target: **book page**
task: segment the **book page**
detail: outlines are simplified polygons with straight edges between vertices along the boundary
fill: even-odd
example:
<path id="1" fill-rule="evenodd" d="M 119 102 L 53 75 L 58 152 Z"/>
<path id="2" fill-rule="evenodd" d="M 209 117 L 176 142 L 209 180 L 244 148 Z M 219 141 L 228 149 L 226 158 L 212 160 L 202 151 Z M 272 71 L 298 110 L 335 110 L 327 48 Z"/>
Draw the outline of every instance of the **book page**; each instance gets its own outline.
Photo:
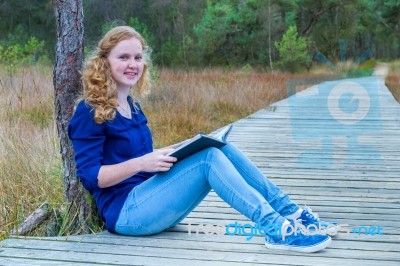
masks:
<path id="1" fill-rule="evenodd" d="M 225 142 L 227 137 L 230 132 L 232 128 L 232 124 L 229 124 L 229 125 L 221 129 L 218 133 L 211 135 L 211 137 L 218 139 Z"/>

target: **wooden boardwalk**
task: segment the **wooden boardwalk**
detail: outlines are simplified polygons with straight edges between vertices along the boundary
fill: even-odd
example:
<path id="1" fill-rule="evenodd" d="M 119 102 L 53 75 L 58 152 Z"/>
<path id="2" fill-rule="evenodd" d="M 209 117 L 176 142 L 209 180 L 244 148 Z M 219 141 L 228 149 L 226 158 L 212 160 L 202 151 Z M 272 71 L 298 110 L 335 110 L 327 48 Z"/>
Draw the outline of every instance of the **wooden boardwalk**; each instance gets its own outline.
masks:
<path id="1" fill-rule="evenodd" d="M 380 79 L 370 77 L 359 79 L 323 83 L 273 105 L 235 123 L 230 140 L 242 149 L 263 171 L 299 204 L 307 204 L 324 219 L 336 221 L 341 224 L 349 224 L 348 228 L 356 230 L 363 226 L 361 233 L 337 234 L 328 248 L 318 253 L 306 254 L 269 250 L 264 247 L 262 237 L 256 236 L 249 240 L 244 236 L 219 235 L 213 232 L 217 225 L 223 226 L 236 222 L 244 224 L 250 221 L 222 202 L 213 191 L 180 225 L 160 234 L 147 237 L 127 237 L 104 233 L 91 235 L 50 238 L 10 238 L 0 243 L 0 265 L 220 265 L 400 265 L 400 148 L 400 107 Z M 357 95 L 357 99 L 352 99 L 341 89 L 343 85 Z M 372 230 L 382 227 L 381 235 L 365 234 L 365 228 Z"/>

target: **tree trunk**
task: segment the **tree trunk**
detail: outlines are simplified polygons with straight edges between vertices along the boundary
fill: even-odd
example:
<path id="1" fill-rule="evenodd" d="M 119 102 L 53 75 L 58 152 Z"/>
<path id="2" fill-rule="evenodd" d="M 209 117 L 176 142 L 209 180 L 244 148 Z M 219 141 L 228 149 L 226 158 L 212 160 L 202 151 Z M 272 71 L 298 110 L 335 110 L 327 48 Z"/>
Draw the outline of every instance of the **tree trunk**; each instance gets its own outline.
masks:
<path id="1" fill-rule="evenodd" d="M 85 191 L 76 176 L 76 169 L 72 144 L 67 135 L 67 129 L 69 121 L 73 113 L 74 105 L 75 101 L 82 90 L 80 79 L 80 72 L 82 68 L 84 59 L 83 44 L 84 36 L 82 0 L 53 0 L 53 5 L 55 13 L 57 29 L 56 60 L 53 80 L 55 91 L 55 109 L 57 129 L 60 141 L 60 151 L 62 156 L 64 181 L 64 188 L 67 204 L 67 227 L 63 229 L 63 233 L 85 233 L 89 232 L 90 227 L 92 204 L 89 197 L 85 197 Z"/>
<path id="2" fill-rule="evenodd" d="M 273 71 L 272 58 L 272 54 L 271 56 L 272 51 L 271 32 L 271 5 L 270 0 L 268 0 L 268 45 L 269 63 L 271 71 Z"/>

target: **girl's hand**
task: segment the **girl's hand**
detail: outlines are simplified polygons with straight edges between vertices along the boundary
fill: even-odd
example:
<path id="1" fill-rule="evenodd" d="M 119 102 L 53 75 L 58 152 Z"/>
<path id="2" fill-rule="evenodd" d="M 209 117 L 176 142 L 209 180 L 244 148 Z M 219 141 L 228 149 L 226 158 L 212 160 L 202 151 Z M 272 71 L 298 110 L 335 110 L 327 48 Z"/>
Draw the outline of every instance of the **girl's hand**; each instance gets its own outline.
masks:
<path id="1" fill-rule="evenodd" d="M 175 149 L 165 148 L 163 149 L 159 149 L 145 155 L 141 157 L 139 157 L 141 166 L 141 170 L 147 172 L 162 172 L 169 171 L 170 169 L 177 160 L 175 157 L 169 156 L 167 155 L 170 153 Z"/>

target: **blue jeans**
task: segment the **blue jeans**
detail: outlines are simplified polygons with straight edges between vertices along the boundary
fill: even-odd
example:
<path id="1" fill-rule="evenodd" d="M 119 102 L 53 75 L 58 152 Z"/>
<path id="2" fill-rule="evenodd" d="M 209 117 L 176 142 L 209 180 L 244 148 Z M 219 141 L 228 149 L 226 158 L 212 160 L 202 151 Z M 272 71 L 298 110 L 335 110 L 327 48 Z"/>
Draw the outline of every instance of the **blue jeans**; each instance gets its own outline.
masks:
<path id="1" fill-rule="evenodd" d="M 148 235 L 158 233 L 179 223 L 197 206 L 212 189 L 227 203 L 241 213 L 259 225 L 264 226 L 271 224 L 282 224 L 285 220 L 284 216 L 295 212 L 300 208 L 294 202 L 266 177 L 260 171 L 241 151 L 232 144 L 228 144 L 221 149 L 209 148 L 199 152 L 178 162 L 168 171 L 159 173 L 132 189 L 127 198 L 117 220 L 115 232 L 126 235 Z"/>

